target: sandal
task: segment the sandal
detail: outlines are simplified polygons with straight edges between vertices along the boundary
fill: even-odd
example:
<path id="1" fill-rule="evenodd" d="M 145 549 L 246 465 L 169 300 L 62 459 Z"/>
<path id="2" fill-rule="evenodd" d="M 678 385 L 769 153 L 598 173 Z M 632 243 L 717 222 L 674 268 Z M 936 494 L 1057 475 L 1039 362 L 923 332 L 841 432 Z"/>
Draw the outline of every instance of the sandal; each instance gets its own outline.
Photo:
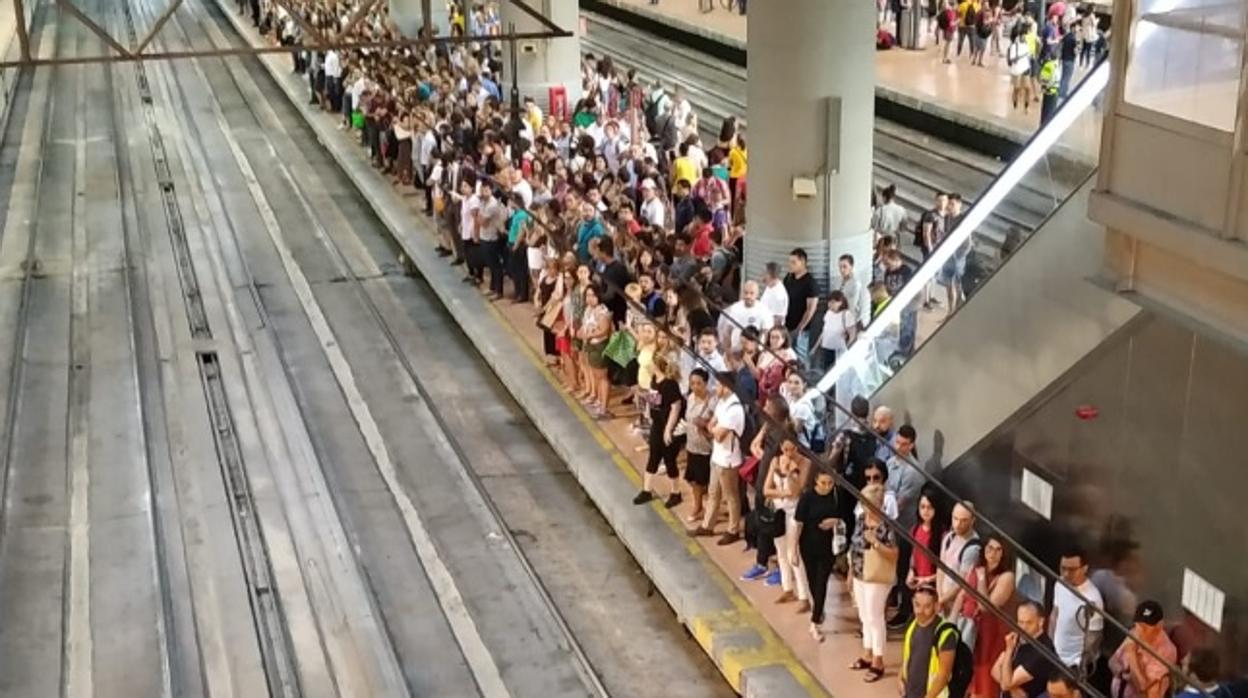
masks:
<path id="1" fill-rule="evenodd" d="M 867 671 L 863 679 L 864 683 L 873 683 L 882 679 L 885 673 L 883 668 L 870 667 Z"/>
<path id="2" fill-rule="evenodd" d="M 872 664 L 868 661 L 858 657 L 850 666 L 849 669 L 853 671 L 858 671 L 867 670 L 872 668 Z"/>

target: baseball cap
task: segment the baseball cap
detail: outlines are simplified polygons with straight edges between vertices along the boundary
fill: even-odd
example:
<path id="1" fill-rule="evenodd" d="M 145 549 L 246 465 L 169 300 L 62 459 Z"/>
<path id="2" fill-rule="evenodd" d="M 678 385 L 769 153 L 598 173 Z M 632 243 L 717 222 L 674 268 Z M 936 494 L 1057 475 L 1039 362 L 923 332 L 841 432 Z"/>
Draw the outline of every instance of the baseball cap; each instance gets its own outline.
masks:
<path id="1" fill-rule="evenodd" d="M 1162 607 L 1157 601 L 1147 600 L 1142 602 L 1138 605 L 1134 615 L 1134 622 L 1150 625 L 1156 625 L 1162 621 L 1164 616 Z"/>

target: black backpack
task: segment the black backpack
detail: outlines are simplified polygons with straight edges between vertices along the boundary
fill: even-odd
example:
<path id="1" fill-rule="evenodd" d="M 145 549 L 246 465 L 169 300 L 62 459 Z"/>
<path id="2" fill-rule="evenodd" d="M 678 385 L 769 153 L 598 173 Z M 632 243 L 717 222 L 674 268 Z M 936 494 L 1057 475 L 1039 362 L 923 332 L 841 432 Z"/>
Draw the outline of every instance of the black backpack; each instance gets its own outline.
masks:
<path id="1" fill-rule="evenodd" d="M 947 621 L 942 621 L 935 631 L 935 635 L 937 646 L 947 630 L 952 632 L 956 638 L 954 666 L 952 670 L 948 687 L 948 698 L 965 698 L 969 690 L 974 672 L 974 661 L 972 649 L 963 641 L 956 625 Z"/>
<path id="2" fill-rule="evenodd" d="M 864 475 L 867 464 L 877 454 L 878 442 L 874 434 L 862 433 L 854 429 L 848 429 L 843 432 L 848 442 L 843 453 L 842 474 L 856 487 L 861 488 L 865 483 Z"/>

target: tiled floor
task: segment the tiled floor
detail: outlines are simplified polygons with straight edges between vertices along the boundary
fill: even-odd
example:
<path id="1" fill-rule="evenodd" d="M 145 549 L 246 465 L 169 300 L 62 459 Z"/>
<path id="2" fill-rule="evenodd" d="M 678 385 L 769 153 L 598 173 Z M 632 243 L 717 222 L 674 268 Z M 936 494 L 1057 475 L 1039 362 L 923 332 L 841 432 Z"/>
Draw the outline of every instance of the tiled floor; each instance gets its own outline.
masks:
<path id="1" fill-rule="evenodd" d="M 1031 133 L 1038 124 L 1039 105 L 1034 105 L 1029 114 L 1011 109 L 1009 79 L 1004 70 L 1004 59 L 989 56 L 986 67 L 973 67 L 966 56 L 950 65 L 943 65 L 928 34 L 925 50 L 896 50 L 876 52 L 876 77 L 878 85 L 909 97 L 955 110 L 976 119 L 1010 127 L 1018 132 Z M 607 0 L 613 4 L 636 7 L 641 12 L 664 14 L 677 24 L 701 28 L 709 33 L 741 42 L 746 40 L 747 21 L 745 17 L 724 10 L 717 0 L 713 11 L 704 14 L 698 10 L 699 0 L 662 0 L 655 6 L 647 0 Z M 1090 111 L 1063 137 L 1063 144 L 1078 152 L 1093 156 L 1099 149 L 1100 115 Z M 1076 76 L 1076 81 L 1083 75 L 1081 70 Z"/>

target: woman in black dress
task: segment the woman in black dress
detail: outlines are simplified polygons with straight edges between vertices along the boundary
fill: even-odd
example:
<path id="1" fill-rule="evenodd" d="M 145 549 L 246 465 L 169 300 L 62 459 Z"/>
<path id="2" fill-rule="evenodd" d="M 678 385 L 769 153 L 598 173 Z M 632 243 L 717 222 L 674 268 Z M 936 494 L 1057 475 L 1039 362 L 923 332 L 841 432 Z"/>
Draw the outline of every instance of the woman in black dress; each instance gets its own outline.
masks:
<path id="1" fill-rule="evenodd" d="M 664 504 L 669 509 L 679 505 L 682 501 L 679 484 L 679 468 L 677 460 L 685 441 L 685 435 L 676 435 L 676 427 L 684 416 L 684 400 L 677 377 L 677 366 L 664 355 L 656 354 L 653 364 L 650 398 L 651 425 L 649 437 L 649 454 L 643 481 L 643 489 L 633 500 L 634 504 L 644 504 L 654 499 L 653 481 L 661 461 L 664 465 L 669 482 L 669 494 Z"/>
<path id="2" fill-rule="evenodd" d="M 799 499 L 794 518 L 799 550 L 810 591 L 812 604 L 810 634 L 819 643 L 824 639 L 821 627 L 824 619 L 824 610 L 829 580 L 832 574 L 837 552 L 833 549 L 838 527 L 844 530 L 837 500 L 839 496 L 832 473 L 820 470 L 816 475 L 813 488 L 803 493 Z"/>

